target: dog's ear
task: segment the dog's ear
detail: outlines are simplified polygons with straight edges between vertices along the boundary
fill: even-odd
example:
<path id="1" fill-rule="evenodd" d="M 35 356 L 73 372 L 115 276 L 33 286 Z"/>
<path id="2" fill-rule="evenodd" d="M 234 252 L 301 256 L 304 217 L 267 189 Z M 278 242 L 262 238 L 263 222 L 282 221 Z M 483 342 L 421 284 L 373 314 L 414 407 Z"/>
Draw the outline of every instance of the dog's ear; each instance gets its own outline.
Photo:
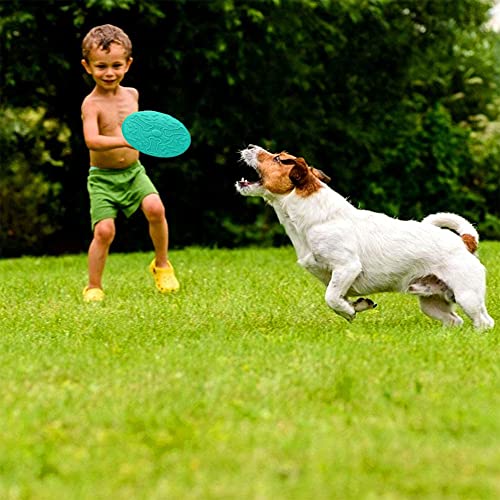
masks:
<path id="1" fill-rule="evenodd" d="M 311 170 L 316 177 L 323 182 L 327 184 L 328 184 L 331 182 L 331 178 L 327 175 L 321 170 L 314 168 L 316 167 L 311 167 Z"/>
<path id="2" fill-rule="evenodd" d="M 304 158 L 299 157 L 293 160 L 294 165 L 289 174 L 289 178 L 296 187 L 300 187 L 303 186 L 308 176 L 309 168 Z"/>

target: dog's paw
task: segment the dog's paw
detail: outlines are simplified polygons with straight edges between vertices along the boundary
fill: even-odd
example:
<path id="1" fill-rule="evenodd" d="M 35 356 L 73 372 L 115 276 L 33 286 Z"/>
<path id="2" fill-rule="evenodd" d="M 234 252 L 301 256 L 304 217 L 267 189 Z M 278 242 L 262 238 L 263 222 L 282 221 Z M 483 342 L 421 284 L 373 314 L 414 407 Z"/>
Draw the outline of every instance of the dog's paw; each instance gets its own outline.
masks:
<path id="1" fill-rule="evenodd" d="M 349 314 L 345 312 L 340 312 L 336 311 L 337 314 L 342 317 L 350 323 L 353 322 L 356 316 L 356 312 L 352 313 L 354 314 Z"/>
<path id="2" fill-rule="evenodd" d="M 370 299 L 366 298 L 359 298 L 351 304 L 356 312 L 362 312 L 368 310 L 373 309 L 377 307 L 376 303 Z"/>

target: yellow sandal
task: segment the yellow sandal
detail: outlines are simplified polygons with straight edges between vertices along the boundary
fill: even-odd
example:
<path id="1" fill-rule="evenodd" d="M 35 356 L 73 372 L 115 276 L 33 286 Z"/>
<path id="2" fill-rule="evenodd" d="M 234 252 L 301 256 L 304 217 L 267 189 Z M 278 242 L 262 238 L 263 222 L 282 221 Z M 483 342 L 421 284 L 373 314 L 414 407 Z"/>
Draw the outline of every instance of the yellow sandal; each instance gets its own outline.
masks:
<path id="1" fill-rule="evenodd" d="M 83 298 L 84 302 L 99 302 L 103 300 L 104 298 L 104 293 L 102 289 L 98 288 L 89 288 L 87 285 L 83 290 Z"/>
<path id="2" fill-rule="evenodd" d="M 176 291 L 181 287 L 175 275 L 174 269 L 172 265 L 168 262 L 169 267 L 165 268 L 160 268 L 156 267 L 156 261 L 154 258 L 149 267 L 149 269 L 154 278 L 157 289 L 162 293 L 167 293 Z"/>

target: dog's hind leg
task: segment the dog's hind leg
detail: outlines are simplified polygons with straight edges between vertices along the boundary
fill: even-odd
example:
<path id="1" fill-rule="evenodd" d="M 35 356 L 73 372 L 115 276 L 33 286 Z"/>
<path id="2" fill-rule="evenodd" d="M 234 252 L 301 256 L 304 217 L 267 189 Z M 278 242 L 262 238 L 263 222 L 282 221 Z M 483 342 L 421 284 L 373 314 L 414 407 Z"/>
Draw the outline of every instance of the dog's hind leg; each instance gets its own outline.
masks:
<path id="1" fill-rule="evenodd" d="M 493 328 L 495 323 L 488 313 L 485 305 L 486 283 L 486 273 L 484 268 L 477 259 L 470 254 L 469 261 L 460 261 L 454 263 L 454 270 L 457 272 L 451 273 L 447 280 L 454 293 L 455 300 L 472 321 L 475 328 L 483 330 L 484 329 Z M 462 263 L 463 267 L 459 268 Z"/>
<path id="2" fill-rule="evenodd" d="M 461 291 L 459 292 L 455 291 L 456 301 L 461 306 L 464 311 L 472 320 L 475 328 L 483 330 L 486 329 L 493 328 L 495 323 L 493 319 L 488 313 L 482 296 L 475 291 L 471 289 L 469 290 Z"/>
<path id="3" fill-rule="evenodd" d="M 335 312 L 349 321 L 353 320 L 356 314 L 356 310 L 353 303 L 349 302 L 345 297 L 352 284 L 361 271 L 361 265 L 358 261 L 354 261 L 342 267 L 336 267 L 333 272 L 325 294 L 325 298 L 326 302 Z"/>
<path id="4" fill-rule="evenodd" d="M 455 304 L 446 301 L 442 297 L 435 295 L 432 296 L 420 296 L 419 299 L 422 312 L 431 318 L 439 320 L 446 326 L 461 326 L 463 322 L 462 318 L 455 313 L 453 309 Z"/>

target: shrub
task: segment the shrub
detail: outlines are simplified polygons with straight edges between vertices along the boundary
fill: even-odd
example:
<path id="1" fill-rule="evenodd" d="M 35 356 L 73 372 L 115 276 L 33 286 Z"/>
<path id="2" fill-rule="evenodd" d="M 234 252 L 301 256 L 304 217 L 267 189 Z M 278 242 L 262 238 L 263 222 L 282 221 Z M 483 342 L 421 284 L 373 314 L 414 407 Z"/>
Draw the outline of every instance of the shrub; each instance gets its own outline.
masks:
<path id="1" fill-rule="evenodd" d="M 55 119 L 48 118 L 43 108 L 34 109 L 28 108 L 2 108 L 0 112 L 0 149 L 2 153 L 2 160 L 0 166 L 0 256 L 18 255 L 19 251 L 36 253 L 43 250 L 43 246 L 47 239 L 60 228 L 60 219 L 63 209 L 58 199 L 62 187 L 60 183 L 52 180 L 50 174 L 53 169 L 62 166 L 61 158 L 69 154 L 68 141 L 70 133 L 68 128 Z"/>

